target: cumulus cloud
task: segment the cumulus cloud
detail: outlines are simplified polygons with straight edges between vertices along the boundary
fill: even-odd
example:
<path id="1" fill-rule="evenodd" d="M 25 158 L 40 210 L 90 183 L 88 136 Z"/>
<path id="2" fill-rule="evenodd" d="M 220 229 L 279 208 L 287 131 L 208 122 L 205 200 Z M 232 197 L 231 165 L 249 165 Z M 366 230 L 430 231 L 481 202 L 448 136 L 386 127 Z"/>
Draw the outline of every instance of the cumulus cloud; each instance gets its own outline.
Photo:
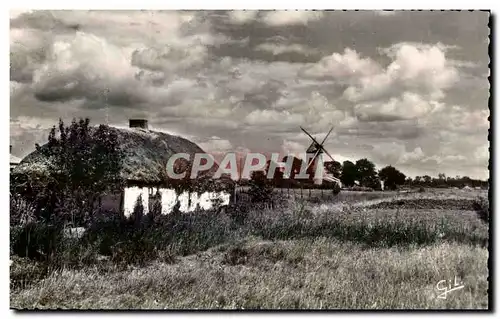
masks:
<path id="1" fill-rule="evenodd" d="M 301 75 L 316 79 L 331 79 L 340 85 L 348 85 L 343 92 L 343 96 L 347 101 L 354 103 L 353 110 L 359 120 L 366 121 L 386 121 L 402 119 L 411 119 L 424 117 L 440 106 L 439 102 L 444 96 L 444 91 L 459 80 L 459 74 L 456 66 L 449 62 L 445 56 L 446 47 L 440 44 L 432 45 L 421 45 L 405 43 L 401 43 L 382 50 L 392 61 L 385 67 L 380 63 L 368 57 L 363 57 L 357 52 L 347 47 L 342 54 L 337 53 L 324 57 L 317 63 L 308 66 L 301 71 Z"/>
<path id="2" fill-rule="evenodd" d="M 277 126 L 278 122 L 280 126 L 287 125 L 292 125 L 296 126 L 301 124 L 304 119 L 302 115 L 298 114 L 294 114 L 287 111 L 282 111 L 280 112 L 272 110 L 254 110 L 246 116 L 245 121 L 248 125 L 269 126 Z"/>
<path id="3" fill-rule="evenodd" d="M 397 162 L 399 164 L 405 164 L 409 163 L 411 164 L 421 160 L 424 159 L 425 155 L 422 150 L 421 147 L 417 147 L 412 151 L 403 153 L 399 158 Z"/>
<path id="4" fill-rule="evenodd" d="M 303 76 L 315 78 L 331 78 L 348 83 L 350 83 L 350 80 L 359 79 L 365 76 L 372 76 L 380 73 L 381 67 L 371 59 L 361 57 L 359 53 L 347 47 L 342 54 L 338 53 L 333 53 L 332 55 L 324 57 L 318 62 L 303 69 L 301 73 Z"/>
<path id="5" fill-rule="evenodd" d="M 296 53 L 300 53 L 305 55 L 317 53 L 317 50 L 311 49 L 304 45 L 298 44 L 287 44 L 265 43 L 261 43 L 255 47 L 255 49 L 272 53 L 273 55 L 277 55 L 285 53 L 295 52 Z"/>
<path id="6" fill-rule="evenodd" d="M 183 72 L 187 72 L 195 70 L 203 65 L 207 57 L 207 48 L 203 45 L 194 45 L 187 48 L 166 46 L 161 48 L 144 48 L 138 49 L 133 52 L 131 61 L 132 65 L 145 69 L 156 71 L 161 71 L 165 73 L 173 72 L 177 70 L 183 70 Z M 171 63 L 175 60 L 175 64 Z"/>
<path id="7" fill-rule="evenodd" d="M 337 129 L 337 134 L 384 138 L 413 139 L 420 137 L 427 130 L 439 130 L 440 125 L 452 130 L 459 130 L 471 132 L 484 132 L 488 124 L 486 110 L 471 111 L 463 109 L 457 110 L 443 102 L 446 96 L 447 90 L 460 80 L 460 72 L 456 63 L 446 57 L 447 50 L 454 49 L 439 43 L 432 45 L 409 43 L 398 43 L 380 51 L 392 59 L 386 66 L 370 57 L 365 57 L 351 49 L 346 49 L 342 54 L 336 53 L 325 57 L 317 63 L 309 65 L 300 71 L 302 76 L 318 80 L 331 79 L 335 85 L 345 86 L 342 96 L 351 108 L 342 103 L 342 110 L 353 110 L 350 114 L 346 112 L 345 117 L 351 126 Z M 391 162 L 398 162 L 403 155 L 402 163 L 423 156 L 418 148 L 409 152 L 398 147 L 393 156 L 389 158 Z M 336 109 L 330 106 L 322 109 L 327 112 Z M 380 142 L 376 144 L 381 148 L 388 147 Z M 332 105 L 328 101 L 322 105 Z M 436 162 L 436 157 L 428 160 Z M 349 116 L 355 116 L 356 122 Z M 447 163 L 440 159 L 439 163 Z M 381 159 L 386 158 L 380 154 Z"/>
<path id="8" fill-rule="evenodd" d="M 305 159 L 305 152 L 307 148 L 308 147 L 304 144 L 299 143 L 295 141 L 288 140 L 284 140 L 281 146 L 281 152 L 286 155 L 290 154 L 295 156 L 301 159 Z"/>
<path id="9" fill-rule="evenodd" d="M 228 119 L 232 112 L 232 106 L 226 103 L 218 103 L 213 100 L 213 98 L 208 97 L 205 101 L 201 99 L 189 101 L 189 104 L 183 102 L 173 107 L 163 107 L 157 115 L 164 116 L 174 117 L 178 119 L 187 119 L 191 118 L 203 120 L 212 120 L 219 119 L 221 120 Z"/>
<path id="10" fill-rule="evenodd" d="M 226 139 L 221 139 L 221 138 L 217 136 L 213 136 L 208 140 L 198 144 L 205 152 L 222 152 L 231 150 L 233 147 L 230 141 Z"/>
<path id="11" fill-rule="evenodd" d="M 488 166 L 488 164 L 490 157 L 489 146 L 486 142 L 485 144 L 477 147 L 474 152 L 474 157 L 476 161 L 477 165 L 486 166 Z"/>
<path id="12" fill-rule="evenodd" d="M 10 79 L 14 81 L 30 83 L 33 79 L 33 74 L 36 69 L 38 69 L 45 59 L 50 48 L 49 41 L 51 37 L 34 29 L 14 28 L 10 30 Z"/>
<path id="13" fill-rule="evenodd" d="M 349 87 L 345 92 L 345 97 L 349 100 L 355 102 L 371 99 L 377 99 L 399 91 L 410 91 L 427 96 L 432 99 L 438 99 L 443 98 L 444 94 L 443 90 L 447 89 L 459 79 L 459 75 L 457 69 L 447 61 L 443 48 L 438 45 L 425 45 L 401 44 L 390 47 L 384 51 L 393 61 L 381 72 L 367 75 L 359 78 L 359 82 Z"/>
<path id="14" fill-rule="evenodd" d="M 50 129 L 55 123 L 49 120 L 44 120 L 37 117 L 25 116 L 18 116 L 10 119 L 10 145 L 12 145 L 12 154 L 23 157 L 33 150 L 35 144 L 42 144 L 47 141 Z"/>
<path id="15" fill-rule="evenodd" d="M 229 18 L 230 22 L 238 24 L 243 24 L 249 22 L 253 20 L 257 17 L 258 13 L 258 11 L 248 10 L 234 10 L 229 12 Z"/>
<path id="16" fill-rule="evenodd" d="M 302 11 L 299 10 L 295 11 L 277 11 L 265 12 L 261 20 L 268 25 L 273 26 L 291 25 L 300 24 L 304 25 L 311 21 L 319 20 L 323 14 L 321 11 Z"/>
<path id="17" fill-rule="evenodd" d="M 10 9 L 9 11 L 10 19 L 14 19 L 18 17 L 18 16 L 22 14 L 31 12 L 33 10 L 19 9 Z"/>
<path id="18" fill-rule="evenodd" d="M 397 13 L 397 11 L 393 10 L 376 10 L 375 13 L 381 16 L 387 16 L 387 17 L 396 15 Z"/>
<path id="19" fill-rule="evenodd" d="M 318 20 L 322 18 L 324 12 L 318 11 L 286 10 L 287 11 L 264 11 L 242 10 L 233 10 L 228 13 L 228 20 L 234 24 L 244 24 L 256 21 L 266 24 L 267 26 L 274 27 L 289 25 L 305 25 L 309 22 Z"/>
<path id="20" fill-rule="evenodd" d="M 135 80 L 135 75 L 138 70 L 131 66 L 126 52 L 102 39 L 94 36 L 79 32 L 74 38 L 68 41 L 61 40 L 54 43 L 51 49 L 51 53 L 43 65 L 33 73 L 33 84 L 35 91 L 35 96 L 42 101 L 65 101 L 73 99 L 86 98 L 91 101 L 99 100 L 103 101 L 107 98 L 108 103 L 120 105 L 140 104 L 144 99 L 141 92 L 138 88 L 139 82 Z M 106 96 L 105 90 L 109 91 Z"/>
<path id="21" fill-rule="evenodd" d="M 469 135 L 477 135 L 486 140 L 490 123 L 488 119 L 490 114 L 489 109 L 471 110 L 466 107 L 458 105 L 443 105 L 431 116 L 420 119 L 421 124 L 428 128 L 440 132 L 438 133 L 449 138 L 458 138 L 457 133 Z"/>
<path id="22" fill-rule="evenodd" d="M 294 93 L 286 94 L 284 93 L 280 99 L 274 104 L 274 109 L 295 114 L 300 114 L 302 117 L 302 125 L 310 127 L 316 133 L 327 131 L 333 126 L 335 130 L 352 127 L 357 124 L 357 119 L 351 114 L 349 110 L 340 109 L 332 103 L 322 94 L 316 91 L 313 91 L 307 96 L 296 97 Z"/>
<path id="23" fill-rule="evenodd" d="M 389 143 L 382 143 L 377 145 L 373 152 L 376 161 L 382 166 L 390 165 L 406 169 L 413 167 L 417 165 L 425 167 L 429 174 L 436 174 L 441 170 L 446 170 L 454 165 L 463 165 L 467 159 L 463 154 L 439 152 L 439 154 L 427 153 L 419 146 L 418 146 L 413 149 L 409 149 L 402 143 L 395 141 Z"/>
<path id="24" fill-rule="evenodd" d="M 487 133 L 487 129 L 490 127 L 490 123 L 488 120 L 489 114 L 489 110 L 477 110 L 473 111 L 463 110 L 464 109 L 456 106 L 451 108 L 452 112 L 448 113 L 446 118 L 448 122 L 444 126 L 456 131 L 469 132 Z"/>
<path id="25" fill-rule="evenodd" d="M 400 98 L 392 98 L 388 101 L 384 102 L 365 103 L 356 105 L 354 109 L 357 118 L 363 121 L 385 121 L 418 119 L 427 116 L 431 113 L 440 108 L 442 105 L 434 101 L 427 101 L 417 94 L 409 92 L 404 92 Z"/>
<path id="26" fill-rule="evenodd" d="M 9 85 L 10 87 L 10 93 L 11 99 L 18 97 L 24 93 L 23 91 L 26 89 L 27 85 L 20 82 L 14 81 L 10 81 Z"/>
<path id="27" fill-rule="evenodd" d="M 11 26 L 17 27 L 21 26 L 46 31 L 64 33 L 79 31 L 90 33 L 103 37 L 117 44 L 128 45 L 133 45 L 135 41 L 139 43 L 146 43 L 167 44 L 183 42 L 189 39 L 189 34 L 192 28 L 201 31 L 200 36 L 206 35 L 205 29 L 209 27 L 198 19 L 196 13 L 187 11 L 155 11 L 141 10 L 137 11 L 119 10 L 114 11 L 104 10 L 58 10 L 54 11 L 34 11 L 11 20 Z"/>

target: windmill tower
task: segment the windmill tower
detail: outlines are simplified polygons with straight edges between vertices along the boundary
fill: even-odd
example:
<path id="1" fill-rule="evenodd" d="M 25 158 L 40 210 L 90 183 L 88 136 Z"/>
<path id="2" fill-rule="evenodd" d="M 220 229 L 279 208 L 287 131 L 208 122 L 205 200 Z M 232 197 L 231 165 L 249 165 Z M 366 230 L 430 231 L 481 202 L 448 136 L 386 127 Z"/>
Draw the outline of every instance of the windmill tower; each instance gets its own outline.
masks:
<path id="1" fill-rule="evenodd" d="M 306 151 L 310 159 L 307 167 L 306 171 L 312 180 L 315 185 L 321 185 L 323 182 L 323 180 L 327 180 L 335 182 L 340 186 L 341 186 L 340 180 L 330 175 L 325 176 L 324 171 L 323 153 L 325 153 L 333 160 L 333 158 L 323 146 L 324 143 L 330 134 L 333 129 L 333 126 L 325 137 L 321 143 L 320 143 L 310 134 L 303 128 L 301 127 L 302 131 L 309 136 L 312 140 L 311 144 Z M 318 167 L 322 170 L 318 177 L 316 175 L 316 171 Z"/>

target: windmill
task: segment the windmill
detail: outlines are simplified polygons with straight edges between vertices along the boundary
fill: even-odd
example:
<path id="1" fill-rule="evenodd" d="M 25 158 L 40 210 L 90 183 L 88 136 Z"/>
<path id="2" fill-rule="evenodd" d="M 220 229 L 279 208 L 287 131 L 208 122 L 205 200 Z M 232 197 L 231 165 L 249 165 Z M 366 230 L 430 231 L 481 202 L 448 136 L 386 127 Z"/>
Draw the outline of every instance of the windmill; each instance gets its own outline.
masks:
<path id="1" fill-rule="evenodd" d="M 312 177 L 314 184 L 318 185 L 322 184 L 324 180 L 337 183 L 340 188 L 341 186 L 341 181 L 337 178 L 330 174 L 322 174 L 323 176 L 319 178 L 315 178 L 316 169 L 320 164 L 323 169 L 323 153 L 325 153 L 334 161 L 333 157 L 330 155 L 323 145 L 333 129 L 333 126 L 320 144 L 318 141 L 302 127 L 300 127 L 303 132 L 309 136 L 312 140 L 311 144 L 306 151 L 307 154 L 313 154 L 312 157 L 307 166 L 306 172 Z M 324 171 L 324 169 L 321 170 Z"/>

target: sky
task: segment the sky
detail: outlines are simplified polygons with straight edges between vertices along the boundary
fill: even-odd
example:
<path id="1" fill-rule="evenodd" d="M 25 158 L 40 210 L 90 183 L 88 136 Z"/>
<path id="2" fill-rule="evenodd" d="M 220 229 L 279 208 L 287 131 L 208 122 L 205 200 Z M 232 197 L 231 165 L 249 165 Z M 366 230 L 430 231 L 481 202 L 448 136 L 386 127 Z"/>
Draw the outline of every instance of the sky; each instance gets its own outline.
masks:
<path id="1" fill-rule="evenodd" d="M 465 175 L 476 178 L 488 179 L 489 143 L 487 139 L 489 125 L 488 12 L 443 11 L 162 11 L 10 11 L 10 141 L 13 155 L 23 157 L 33 151 L 35 143 L 45 144 L 49 130 L 60 118 L 69 122 L 72 118 L 89 117 L 92 123 L 127 127 L 129 118 L 146 118 L 151 129 L 183 136 L 195 142 L 208 152 L 304 152 L 312 140 L 300 130 L 300 125 L 320 140 L 334 127 L 324 146 L 339 161 L 368 158 L 380 169 L 387 165 L 395 166 L 409 176 L 444 173 L 448 176 Z"/>

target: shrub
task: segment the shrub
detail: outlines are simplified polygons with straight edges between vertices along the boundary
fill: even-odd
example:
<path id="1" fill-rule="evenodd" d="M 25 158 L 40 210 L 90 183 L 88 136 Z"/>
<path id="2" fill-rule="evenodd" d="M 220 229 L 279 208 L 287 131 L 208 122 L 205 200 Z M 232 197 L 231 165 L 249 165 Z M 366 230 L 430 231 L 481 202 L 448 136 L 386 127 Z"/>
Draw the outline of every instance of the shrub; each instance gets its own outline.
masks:
<path id="1" fill-rule="evenodd" d="M 250 192 L 253 202 L 269 202 L 272 200 L 273 188 L 272 184 L 268 180 L 264 172 L 260 171 L 252 171 L 251 181 Z"/>
<path id="2" fill-rule="evenodd" d="M 335 183 L 334 187 L 333 188 L 333 194 L 336 195 L 340 193 L 341 189 L 342 188 L 338 185 L 340 184 Z"/>
<path id="3" fill-rule="evenodd" d="M 234 221 L 225 214 L 219 214 L 215 211 L 201 212 L 192 212 L 194 213 L 161 215 L 150 218 L 149 214 L 140 219 L 127 219 L 116 213 L 113 218 L 99 219 L 89 227 L 80 243 L 87 246 L 94 245 L 99 255 L 109 256 L 114 263 L 122 265 L 129 264 L 141 264 L 150 260 L 160 258 L 171 262 L 174 255 L 187 255 L 222 243 L 234 236 Z M 140 214 L 140 204 L 136 212 Z"/>
<path id="4" fill-rule="evenodd" d="M 11 194 L 10 197 L 10 226 L 19 225 L 23 225 L 34 222 L 36 220 L 35 207 L 20 196 Z"/>
<path id="5" fill-rule="evenodd" d="M 479 197 L 473 202 L 473 206 L 474 210 L 476 210 L 478 216 L 483 222 L 488 223 L 489 223 L 489 215 L 490 209 L 489 202 L 488 198 L 483 197 Z"/>
<path id="6" fill-rule="evenodd" d="M 10 227 L 10 247 L 11 253 L 22 257 L 26 257 L 38 260 L 46 260 L 50 259 L 57 249 L 59 244 L 62 243 L 62 229 L 56 225 L 52 225 L 40 222 L 32 222 Z"/>

